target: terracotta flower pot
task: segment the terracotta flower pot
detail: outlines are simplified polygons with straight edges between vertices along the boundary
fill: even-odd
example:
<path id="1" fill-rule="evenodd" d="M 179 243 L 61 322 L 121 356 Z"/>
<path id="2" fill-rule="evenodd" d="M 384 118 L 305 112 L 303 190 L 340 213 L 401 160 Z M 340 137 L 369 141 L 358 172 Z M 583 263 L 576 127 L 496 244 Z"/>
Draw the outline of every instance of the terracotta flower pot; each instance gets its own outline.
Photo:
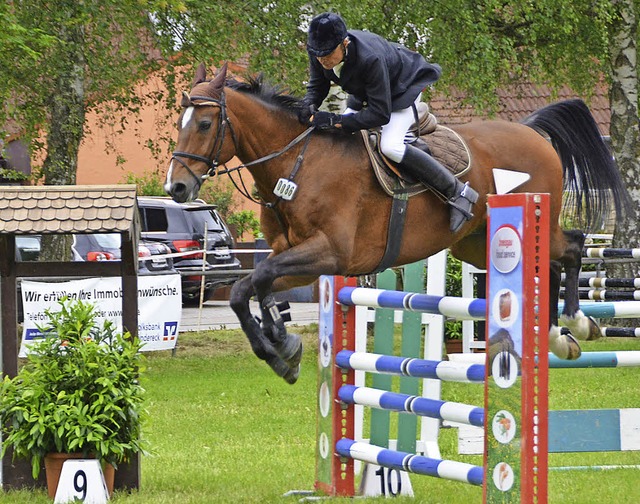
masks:
<path id="1" fill-rule="evenodd" d="M 44 458 L 46 476 L 48 493 L 49 498 L 54 499 L 58 486 L 63 464 L 66 460 L 73 459 L 91 458 L 78 453 L 48 453 Z M 112 495 L 114 486 L 115 470 L 111 464 L 103 464 L 103 473 L 109 496 Z"/>
<path id="2" fill-rule="evenodd" d="M 463 343 L 462 339 L 445 339 L 445 348 L 447 355 L 453 353 L 462 353 L 463 347 Z"/>

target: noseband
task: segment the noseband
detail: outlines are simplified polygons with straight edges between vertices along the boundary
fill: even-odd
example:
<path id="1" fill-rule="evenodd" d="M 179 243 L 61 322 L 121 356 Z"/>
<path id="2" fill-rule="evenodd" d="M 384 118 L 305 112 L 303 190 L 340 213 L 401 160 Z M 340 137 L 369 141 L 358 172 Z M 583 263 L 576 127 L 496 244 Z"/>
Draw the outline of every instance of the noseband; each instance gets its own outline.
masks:
<path id="1" fill-rule="evenodd" d="M 225 92 L 223 91 L 219 100 L 205 96 L 190 96 L 184 91 L 183 95 L 188 101 L 189 106 L 199 107 L 206 106 L 220 107 L 220 111 L 216 135 L 212 149 L 210 153 L 207 157 L 187 152 L 179 151 L 173 151 L 171 161 L 175 160 L 183 166 L 194 178 L 200 188 L 204 181 L 210 177 L 216 175 L 217 170 L 227 128 L 228 127 L 235 146 L 237 146 L 237 142 L 236 137 L 226 112 Z M 208 168 L 207 173 L 197 176 L 181 158 L 190 159 L 204 163 Z"/>

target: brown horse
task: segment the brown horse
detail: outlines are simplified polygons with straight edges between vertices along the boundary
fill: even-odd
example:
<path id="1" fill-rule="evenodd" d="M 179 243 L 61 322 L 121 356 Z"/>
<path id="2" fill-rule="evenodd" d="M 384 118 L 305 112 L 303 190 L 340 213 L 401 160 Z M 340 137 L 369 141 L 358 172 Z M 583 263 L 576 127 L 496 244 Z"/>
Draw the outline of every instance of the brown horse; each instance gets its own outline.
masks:
<path id="1" fill-rule="evenodd" d="M 248 83 L 226 82 L 226 66 L 213 80 L 207 81 L 204 67 L 200 65 L 190 94 L 184 93 L 182 114 L 178 120 L 178 142 L 167 175 L 165 189 L 179 203 L 195 198 L 203 181 L 217 173 L 220 166 L 236 156 L 252 174 L 262 205 L 261 228 L 273 252 L 250 274 L 233 285 L 230 303 L 257 356 L 267 362 L 276 373 L 292 384 L 297 379 L 302 348 L 299 336 L 287 333 L 272 292 L 312 282 L 321 274 L 351 276 L 372 273 L 380 263 L 386 248 L 392 199 L 378 186 L 361 135 L 336 134 L 306 130 L 295 118 L 300 101 L 255 78 Z M 529 174 L 530 178 L 517 191 L 551 194 L 551 308 L 550 349 L 561 358 L 578 358 L 581 349 L 574 337 L 585 340 L 599 333 L 596 322 L 579 312 L 578 283 L 584 234 L 580 231 L 563 231 L 557 223 L 563 207 L 563 188 L 572 189 L 574 206 L 583 218 L 584 230 L 600 219 L 614 201 L 618 215 L 625 210 L 628 198 L 617 169 L 588 108 L 577 99 L 542 108 L 520 124 L 501 121 L 478 121 L 453 128 L 466 142 L 471 152 L 472 168 L 464 177 L 481 195 L 474 207 L 475 216 L 456 234 L 449 232 L 449 208 L 429 190 L 409 199 L 396 265 L 411 263 L 448 248 L 454 256 L 484 269 L 486 260 L 486 196 L 496 191 L 492 168 L 500 168 Z M 557 306 L 561 267 L 566 271 L 566 289 L 563 320 L 574 336 L 558 328 Z M 248 301 L 256 294 L 261 307 L 261 322 L 252 316 Z M 294 197 L 287 200 L 288 179 L 298 185 Z M 276 185 L 286 189 L 275 196 Z"/>

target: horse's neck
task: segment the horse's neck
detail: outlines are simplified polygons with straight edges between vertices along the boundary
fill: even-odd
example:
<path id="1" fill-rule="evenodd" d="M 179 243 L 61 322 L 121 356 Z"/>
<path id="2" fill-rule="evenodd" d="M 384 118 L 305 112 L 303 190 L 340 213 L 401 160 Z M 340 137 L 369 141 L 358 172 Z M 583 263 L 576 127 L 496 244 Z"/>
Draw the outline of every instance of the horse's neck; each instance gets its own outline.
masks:
<path id="1" fill-rule="evenodd" d="M 238 144 L 237 157 L 244 163 L 250 163 L 266 156 L 280 151 L 292 141 L 302 130 L 295 118 L 290 117 L 284 112 L 280 112 L 261 102 L 254 97 L 237 92 L 228 95 L 229 109 L 232 123 L 238 138 Z M 257 184 L 263 183 L 270 184 L 279 178 L 288 176 L 293 166 L 291 154 L 289 153 L 270 160 L 268 165 L 260 163 L 249 168 Z"/>

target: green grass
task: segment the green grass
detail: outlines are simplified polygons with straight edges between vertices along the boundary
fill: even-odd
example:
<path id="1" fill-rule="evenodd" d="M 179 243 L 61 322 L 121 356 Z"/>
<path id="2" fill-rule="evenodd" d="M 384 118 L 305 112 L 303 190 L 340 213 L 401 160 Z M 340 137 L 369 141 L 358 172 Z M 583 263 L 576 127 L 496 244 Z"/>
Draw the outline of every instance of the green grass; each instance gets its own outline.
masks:
<path id="1" fill-rule="evenodd" d="M 130 494 L 117 492 L 111 502 L 133 504 L 280 503 L 296 503 L 298 498 L 285 498 L 281 495 L 291 489 L 312 489 L 314 481 L 315 450 L 317 327 L 297 328 L 303 335 L 306 349 L 300 381 L 292 387 L 276 376 L 254 356 L 240 331 L 224 331 L 182 335 L 176 358 L 166 351 L 148 355 L 144 384 L 147 390 L 150 421 L 145 431 L 155 453 L 143 459 L 141 491 Z M 550 400 L 552 409 L 639 407 L 638 368 L 592 370 L 555 370 L 551 371 Z M 549 477 L 550 503 L 637 503 L 640 470 L 550 472 Z M 482 489 L 454 482 L 412 475 L 411 480 L 416 499 L 397 499 L 402 502 L 457 504 L 482 501 Z M 640 464 L 640 452 L 597 454 L 551 454 L 550 466 L 573 465 Z M 444 399 L 482 405 L 482 386 L 444 383 Z M 457 438 L 453 429 L 443 429 L 441 448 L 444 457 L 481 465 L 480 456 L 457 456 Z M 49 503 L 44 490 L 0 493 L 0 503 Z M 640 350 L 640 340 L 609 339 L 583 345 L 586 350 Z"/>

